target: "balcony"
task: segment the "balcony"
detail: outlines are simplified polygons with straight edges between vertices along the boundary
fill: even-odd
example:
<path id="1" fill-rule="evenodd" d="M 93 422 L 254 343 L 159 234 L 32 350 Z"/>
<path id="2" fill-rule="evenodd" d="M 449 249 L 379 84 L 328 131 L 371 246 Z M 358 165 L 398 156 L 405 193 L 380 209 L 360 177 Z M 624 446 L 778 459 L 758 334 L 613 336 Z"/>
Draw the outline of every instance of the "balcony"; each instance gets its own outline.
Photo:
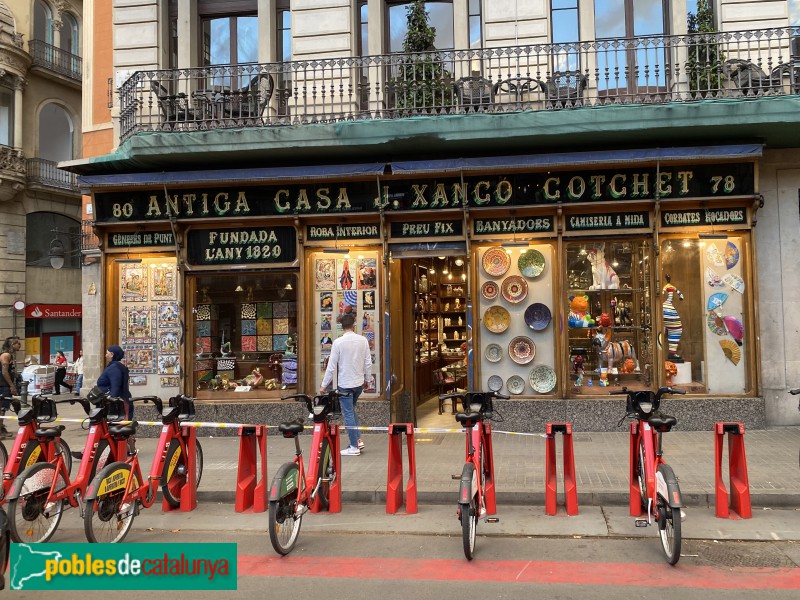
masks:
<path id="1" fill-rule="evenodd" d="M 92 219 L 83 219 L 81 222 L 81 251 L 84 256 L 91 255 L 93 256 L 99 254 L 100 241 L 94 231 L 94 227 L 95 221 Z"/>
<path id="2" fill-rule="evenodd" d="M 264 64 L 222 65 L 203 68 L 137 72 L 119 88 L 121 142 L 143 131 L 172 132 L 281 126 L 478 113 L 494 114 L 575 109 L 625 104 L 662 104 L 800 94 L 800 27 L 677 36 L 660 36 L 540 45 L 327 59 Z"/>
<path id="3" fill-rule="evenodd" d="M 65 78 L 72 84 L 81 84 L 81 80 L 82 58 L 78 56 L 39 40 L 31 40 L 28 42 L 29 48 L 29 52 L 32 58 L 32 68 L 37 67 L 51 73 Z"/>
<path id="4" fill-rule="evenodd" d="M 29 186 L 35 186 L 46 189 L 50 191 L 65 191 L 76 195 L 80 194 L 76 175 L 60 169 L 57 166 L 58 162 L 37 158 L 32 158 L 26 160 L 27 166 L 27 181 Z"/>

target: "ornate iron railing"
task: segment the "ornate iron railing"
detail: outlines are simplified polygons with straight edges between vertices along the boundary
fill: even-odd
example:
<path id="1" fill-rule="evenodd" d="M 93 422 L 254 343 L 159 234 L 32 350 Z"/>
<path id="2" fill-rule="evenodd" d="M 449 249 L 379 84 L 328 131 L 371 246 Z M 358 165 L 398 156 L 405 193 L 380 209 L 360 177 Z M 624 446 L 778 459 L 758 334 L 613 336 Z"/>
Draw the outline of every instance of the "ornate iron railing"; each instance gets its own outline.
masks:
<path id="1" fill-rule="evenodd" d="M 85 219 L 81 221 L 81 251 L 84 255 L 85 253 L 98 250 L 100 246 L 99 238 L 94 234 L 94 225 L 95 221 L 92 219 Z"/>
<path id="2" fill-rule="evenodd" d="M 800 27 L 735 32 L 589 41 L 570 44 L 554 44 L 296 61 L 281 63 L 210 66 L 212 67 L 137 72 L 119 88 L 121 141 L 142 131 L 181 131 L 310 124 L 314 123 L 473 113 L 499 113 L 624 104 L 643 104 L 800 94 L 800 55 L 797 42 Z"/>
<path id="3" fill-rule="evenodd" d="M 78 82 L 81 82 L 81 77 L 82 61 L 81 57 L 73 54 L 40 40 L 30 40 L 28 43 L 33 65 L 42 67 L 65 76 Z"/>
<path id="4" fill-rule="evenodd" d="M 27 179 L 29 183 L 65 190 L 77 193 L 79 192 L 76 175 L 63 170 L 57 167 L 57 162 L 39 158 L 27 159 Z"/>

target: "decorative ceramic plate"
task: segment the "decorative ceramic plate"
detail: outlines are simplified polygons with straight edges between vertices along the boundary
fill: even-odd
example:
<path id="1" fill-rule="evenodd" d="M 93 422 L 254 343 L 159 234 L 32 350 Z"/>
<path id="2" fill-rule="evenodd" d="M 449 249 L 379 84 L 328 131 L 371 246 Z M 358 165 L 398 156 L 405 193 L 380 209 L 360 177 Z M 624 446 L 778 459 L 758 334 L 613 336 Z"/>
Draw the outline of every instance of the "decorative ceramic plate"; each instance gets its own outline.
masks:
<path id="1" fill-rule="evenodd" d="M 500 361 L 503 356 L 503 352 L 502 348 L 499 344 L 494 343 L 487 345 L 485 351 L 485 357 L 489 362 L 496 363 Z"/>
<path id="2" fill-rule="evenodd" d="M 714 270 L 707 266 L 706 273 L 707 281 L 710 287 L 724 287 L 724 283 L 719 276 Z"/>
<path id="3" fill-rule="evenodd" d="M 499 391 L 503 386 L 503 381 L 501 377 L 497 375 L 491 375 L 488 380 L 488 389 L 493 392 Z"/>
<path id="4" fill-rule="evenodd" d="M 707 310 L 714 310 L 722 306 L 727 299 L 729 294 L 723 293 L 715 293 L 709 297 L 707 305 Z"/>
<path id="5" fill-rule="evenodd" d="M 745 289 L 745 284 L 742 278 L 735 274 L 731 274 L 729 273 L 722 277 L 723 282 L 730 286 L 733 289 L 738 292 L 743 294 Z"/>
<path id="6" fill-rule="evenodd" d="M 710 243 L 706 251 L 709 262 L 714 266 L 721 267 L 725 265 L 724 259 L 715 243 Z"/>
<path id="7" fill-rule="evenodd" d="M 506 251 L 499 247 L 492 247 L 483 254 L 482 265 L 486 273 L 491 276 L 500 276 L 506 273 L 510 267 L 511 261 L 510 257 Z"/>
<path id="8" fill-rule="evenodd" d="M 521 274 L 526 277 L 531 278 L 536 278 L 543 272 L 545 265 L 545 258 L 542 253 L 534 249 L 530 249 L 521 254 L 518 260 L 518 267 Z"/>
<path id="9" fill-rule="evenodd" d="M 728 240 L 724 254 L 725 262 L 727 269 L 731 269 L 738 263 L 739 257 L 739 252 L 737 246 Z"/>
<path id="10" fill-rule="evenodd" d="M 501 306 L 492 306 L 484 312 L 483 322 L 488 330 L 493 333 L 501 333 L 508 329 L 510 322 L 510 315 L 507 309 Z"/>
<path id="11" fill-rule="evenodd" d="M 551 367 L 544 365 L 539 365 L 530 371 L 529 382 L 534 391 L 541 393 L 549 393 L 556 387 L 557 377 L 555 371 Z"/>
<path id="12" fill-rule="evenodd" d="M 508 390 L 511 394 L 518 395 L 523 393 L 525 386 L 525 382 L 523 378 L 517 375 L 512 375 L 506 382 L 506 386 Z"/>
<path id="13" fill-rule="evenodd" d="M 535 346 L 533 342 L 530 338 L 524 336 L 520 336 L 513 339 L 509 345 L 509 354 L 512 360 L 518 364 L 528 364 L 534 359 L 535 353 Z"/>
<path id="14" fill-rule="evenodd" d="M 528 289 L 528 285 L 524 278 L 518 275 L 512 275 L 504 279 L 501 286 L 502 296 L 509 302 L 515 304 L 521 302 L 527 295 Z"/>
<path id="15" fill-rule="evenodd" d="M 726 334 L 727 332 L 723 319 L 713 310 L 709 310 L 707 314 L 707 324 L 710 330 L 714 333 L 721 336 Z"/>
<path id="16" fill-rule="evenodd" d="M 497 283 L 493 281 L 488 281 L 483 284 L 481 288 L 481 292 L 484 298 L 488 300 L 492 300 L 496 298 L 499 292 L 499 288 Z"/>
<path id="17" fill-rule="evenodd" d="M 525 310 L 524 317 L 526 323 L 533 331 L 540 331 L 545 329 L 549 324 L 551 320 L 551 313 L 548 307 L 541 303 L 533 303 Z"/>

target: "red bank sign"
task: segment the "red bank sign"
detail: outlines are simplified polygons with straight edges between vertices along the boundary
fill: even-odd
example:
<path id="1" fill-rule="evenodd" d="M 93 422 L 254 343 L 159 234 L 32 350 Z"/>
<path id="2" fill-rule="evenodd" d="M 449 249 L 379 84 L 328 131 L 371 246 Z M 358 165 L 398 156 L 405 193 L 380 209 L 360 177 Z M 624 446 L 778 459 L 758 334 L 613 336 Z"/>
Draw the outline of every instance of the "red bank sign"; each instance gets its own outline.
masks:
<path id="1" fill-rule="evenodd" d="M 82 305 L 48 304 L 34 304 L 27 305 L 25 312 L 25 318 L 32 318 L 50 319 L 54 318 L 82 318 Z"/>

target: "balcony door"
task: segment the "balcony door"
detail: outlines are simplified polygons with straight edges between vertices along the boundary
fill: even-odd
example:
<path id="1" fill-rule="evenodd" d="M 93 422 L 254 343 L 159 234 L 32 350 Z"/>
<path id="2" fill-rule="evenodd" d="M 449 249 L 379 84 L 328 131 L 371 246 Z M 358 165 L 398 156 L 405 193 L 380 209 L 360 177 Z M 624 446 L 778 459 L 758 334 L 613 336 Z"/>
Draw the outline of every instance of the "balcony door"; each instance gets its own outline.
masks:
<path id="1" fill-rule="evenodd" d="M 616 97 L 623 102 L 630 98 L 663 93 L 666 89 L 667 59 L 663 38 L 667 32 L 667 23 L 670 12 L 668 0 L 595 0 L 595 36 L 598 43 L 598 91 L 600 95 Z"/>

